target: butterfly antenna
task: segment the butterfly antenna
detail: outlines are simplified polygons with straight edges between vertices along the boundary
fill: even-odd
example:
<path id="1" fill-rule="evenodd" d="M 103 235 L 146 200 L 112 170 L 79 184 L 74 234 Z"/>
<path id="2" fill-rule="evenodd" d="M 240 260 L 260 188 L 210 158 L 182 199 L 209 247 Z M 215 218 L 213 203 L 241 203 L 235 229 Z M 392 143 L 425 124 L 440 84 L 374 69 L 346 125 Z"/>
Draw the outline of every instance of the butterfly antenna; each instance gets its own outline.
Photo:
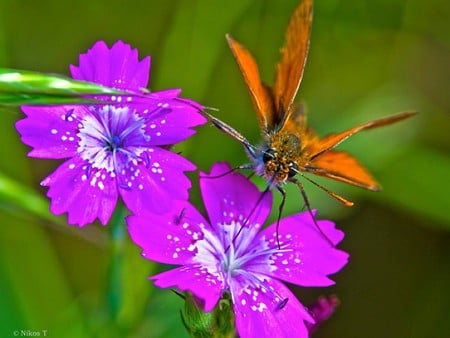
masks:
<path id="1" fill-rule="evenodd" d="M 258 147 L 253 146 L 243 135 L 226 123 L 222 121 L 214 116 L 204 111 L 202 113 L 209 119 L 214 126 L 226 134 L 237 140 L 245 147 L 249 154 L 252 158 L 256 158 L 257 156 L 255 151 Z"/>
<path id="2" fill-rule="evenodd" d="M 205 114 L 204 110 L 207 109 L 217 111 L 219 110 L 216 108 L 204 106 L 197 104 L 192 101 L 191 100 L 180 97 L 177 97 L 172 100 L 188 105 L 193 108 L 197 110 L 198 112 L 202 114 L 202 113 Z"/>
<path id="3" fill-rule="evenodd" d="M 324 237 L 331 246 L 334 247 L 335 245 L 323 231 L 318 224 L 314 214 L 311 208 L 311 206 L 309 200 L 301 182 L 295 179 L 294 179 L 290 181 L 294 183 L 298 186 L 298 187 L 301 193 L 307 209 L 312 219 L 315 226 L 323 237 Z"/>

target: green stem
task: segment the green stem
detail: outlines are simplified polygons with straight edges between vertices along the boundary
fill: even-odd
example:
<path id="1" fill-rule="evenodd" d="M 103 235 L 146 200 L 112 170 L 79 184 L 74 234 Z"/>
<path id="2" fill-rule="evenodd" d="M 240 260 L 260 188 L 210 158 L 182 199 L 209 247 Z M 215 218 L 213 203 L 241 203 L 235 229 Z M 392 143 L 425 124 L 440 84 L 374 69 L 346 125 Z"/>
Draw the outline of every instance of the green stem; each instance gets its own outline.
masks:
<path id="1" fill-rule="evenodd" d="M 109 313 L 111 318 L 115 321 L 117 318 L 123 301 L 122 296 L 122 291 L 123 287 L 122 282 L 123 265 L 126 234 L 126 227 L 124 218 L 127 214 L 127 211 L 123 204 L 118 204 L 109 224 L 110 228 L 111 241 L 110 246 L 110 263 L 108 277 L 108 282 L 106 299 Z"/>

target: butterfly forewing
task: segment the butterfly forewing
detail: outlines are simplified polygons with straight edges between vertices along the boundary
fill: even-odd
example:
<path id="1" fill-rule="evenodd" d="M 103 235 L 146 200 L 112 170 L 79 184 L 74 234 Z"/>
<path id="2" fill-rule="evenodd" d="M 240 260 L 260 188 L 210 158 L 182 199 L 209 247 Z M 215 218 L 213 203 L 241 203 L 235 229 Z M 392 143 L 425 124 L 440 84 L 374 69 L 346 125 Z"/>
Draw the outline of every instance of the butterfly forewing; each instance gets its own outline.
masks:
<path id="1" fill-rule="evenodd" d="M 415 112 L 404 112 L 365 123 L 346 130 L 342 132 L 330 134 L 310 145 L 308 151 L 311 155 L 311 160 L 319 156 L 329 150 L 335 147 L 346 139 L 354 134 L 364 130 L 380 127 L 386 125 L 388 125 L 401 120 L 409 117 L 415 114 Z"/>
<path id="2" fill-rule="evenodd" d="M 273 124 L 272 118 L 274 110 L 274 105 L 271 90 L 261 82 L 258 66 L 250 52 L 243 46 L 229 35 L 226 36 L 229 46 L 232 51 L 236 61 L 244 78 L 252 100 L 261 128 L 266 132 Z"/>
<path id="3" fill-rule="evenodd" d="M 286 31 L 285 44 L 281 51 L 281 59 L 277 66 L 277 71 L 273 88 L 273 94 L 275 106 L 276 122 L 281 123 L 287 121 L 285 114 L 291 114 L 292 105 L 298 90 L 302 77 L 307 57 L 312 21 L 312 0 L 303 0 L 295 10 L 291 17 Z"/>

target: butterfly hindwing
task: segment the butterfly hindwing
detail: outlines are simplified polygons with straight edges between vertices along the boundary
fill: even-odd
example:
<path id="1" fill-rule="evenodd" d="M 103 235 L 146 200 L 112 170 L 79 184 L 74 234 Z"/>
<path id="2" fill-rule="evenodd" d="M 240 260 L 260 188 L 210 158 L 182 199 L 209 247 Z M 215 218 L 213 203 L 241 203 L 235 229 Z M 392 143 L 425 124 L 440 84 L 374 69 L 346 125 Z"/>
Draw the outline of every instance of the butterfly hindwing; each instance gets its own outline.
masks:
<path id="1" fill-rule="evenodd" d="M 344 151 L 339 151 L 331 150 L 317 157 L 305 166 L 305 171 L 312 173 L 316 175 L 322 176 L 353 185 L 373 191 L 377 191 L 381 189 L 381 187 L 368 171 L 350 154 Z"/>

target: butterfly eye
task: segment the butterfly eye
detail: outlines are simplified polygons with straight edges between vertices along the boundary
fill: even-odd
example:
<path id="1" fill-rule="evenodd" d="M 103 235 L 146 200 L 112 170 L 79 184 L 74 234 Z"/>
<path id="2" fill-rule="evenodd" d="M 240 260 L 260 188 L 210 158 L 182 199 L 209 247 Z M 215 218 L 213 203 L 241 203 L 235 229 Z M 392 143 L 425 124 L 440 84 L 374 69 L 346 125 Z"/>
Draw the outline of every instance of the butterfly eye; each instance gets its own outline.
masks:
<path id="1" fill-rule="evenodd" d="M 263 162 L 266 163 L 269 161 L 274 159 L 275 155 L 275 150 L 271 148 L 265 150 L 263 154 Z"/>
<path id="2" fill-rule="evenodd" d="M 288 177 L 293 177 L 299 172 L 298 167 L 298 166 L 295 162 L 291 162 L 289 165 L 289 170 Z"/>

